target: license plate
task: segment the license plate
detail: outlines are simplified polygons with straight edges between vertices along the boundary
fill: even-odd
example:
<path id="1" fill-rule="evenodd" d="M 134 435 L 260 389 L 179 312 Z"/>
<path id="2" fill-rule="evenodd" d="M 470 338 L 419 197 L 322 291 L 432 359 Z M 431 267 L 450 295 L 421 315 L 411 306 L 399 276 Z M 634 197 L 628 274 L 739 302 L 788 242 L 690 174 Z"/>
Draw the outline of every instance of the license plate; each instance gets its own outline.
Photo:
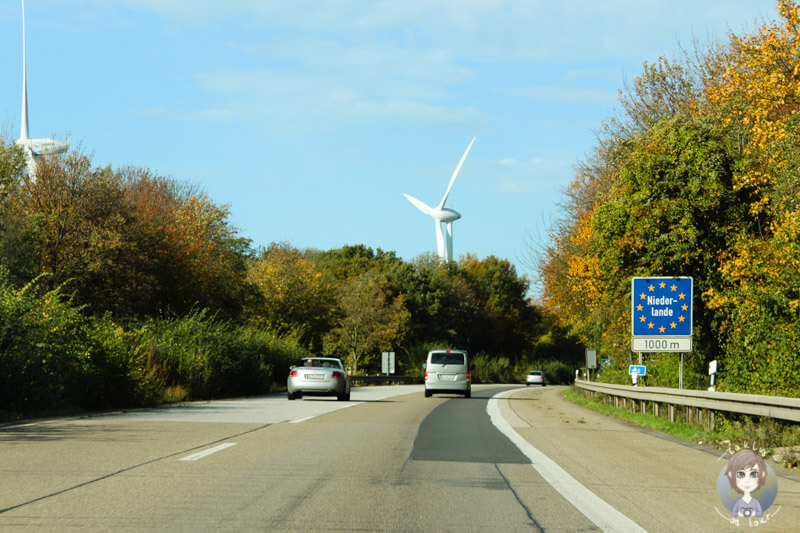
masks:
<path id="1" fill-rule="evenodd" d="M 305 378 L 311 380 L 321 380 L 325 378 L 324 374 L 305 374 Z"/>
<path id="2" fill-rule="evenodd" d="M 439 374 L 439 379 L 442 380 L 454 380 L 456 376 L 455 374 Z"/>

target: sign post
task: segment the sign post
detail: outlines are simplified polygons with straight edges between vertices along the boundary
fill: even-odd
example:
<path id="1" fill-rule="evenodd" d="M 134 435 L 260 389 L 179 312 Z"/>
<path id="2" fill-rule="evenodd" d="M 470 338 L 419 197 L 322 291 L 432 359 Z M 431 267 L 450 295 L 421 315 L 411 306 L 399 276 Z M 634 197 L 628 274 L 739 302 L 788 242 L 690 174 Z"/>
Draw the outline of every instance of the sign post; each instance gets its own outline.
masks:
<path id="1" fill-rule="evenodd" d="M 632 352 L 674 352 L 681 353 L 681 359 L 679 379 L 679 387 L 683 389 L 683 354 L 692 351 L 693 317 L 693 277 L 633 277 L 632 282 L 632 309 L 631 313 L 632 329 Z"/>
<path id="2" fill-rule="evenodd" d="M 646 366 L 642 365 L 629 365 L 629 374 L 631 375 L 633 386 L 638 386 L 638 376 L 646 376 Z"/>

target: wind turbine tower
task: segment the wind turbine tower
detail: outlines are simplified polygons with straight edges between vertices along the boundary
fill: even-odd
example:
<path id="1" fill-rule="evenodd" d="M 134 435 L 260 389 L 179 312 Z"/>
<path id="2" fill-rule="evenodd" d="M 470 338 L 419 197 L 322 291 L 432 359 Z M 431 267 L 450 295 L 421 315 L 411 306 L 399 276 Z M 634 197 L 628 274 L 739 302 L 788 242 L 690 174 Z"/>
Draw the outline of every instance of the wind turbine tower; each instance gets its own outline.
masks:
<path id="1" fill-rule="evenodd" d="M 444 207 L 456 179 L 467 156 L 476 138 L 473 138 L 460 160 L 452 175 L 446 191 L 439 204 L 435 207 L 431 207 L 419 200 L 407 194 L 403 194 L 409 201 L 421 211 L 433 218 L 435 225 L 437 244 L 437 250 L 439 257 L 446 261 L 453 260 L 453 222 L 461 218 L 461 214 L 451 208 Z M 441 225 L 445 224 L 446 234 L 446 244 L 445 241 L 445 236 Z"/>
<path id="2" fill-rule="evenodd" d="M 35 180 L 36 162 L 41 157 L 46 155 L 59 154 L 66 152 L 69 148 L 69 144 L 65 142 L 52 139 L 29 139 L 28 118 L 27 85 L 26 60 L 25 17 L 24 4 L 24 0 L 22 0 L 22 57 L 23 69 L 22 92 L 22 112 L 20 137 L 17 144 L 22 146 L 26 156 L 26 172 L 31 180 Z"/>

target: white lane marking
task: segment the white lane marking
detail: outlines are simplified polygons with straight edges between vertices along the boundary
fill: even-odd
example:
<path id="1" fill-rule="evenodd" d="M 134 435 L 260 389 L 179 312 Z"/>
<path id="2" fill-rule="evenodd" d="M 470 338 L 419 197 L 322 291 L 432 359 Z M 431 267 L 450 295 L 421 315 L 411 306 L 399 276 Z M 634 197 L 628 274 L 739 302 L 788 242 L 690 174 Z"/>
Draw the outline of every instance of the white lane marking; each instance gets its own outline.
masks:
<path id="1" fill-rule="evenodd" d="M 344 405 L 339 406 L 335 409 L 329 412 L 322 413 L 313 415 L 298 419 L 290 420 L 286 423 L 292 424 L 296 424 L 304 422 L 309 420 L 314 419 L 327 414 L 355 406 L 358 404 L 353 403 L 349 403 Z"/>
<path id="2" fill-rule="evenodd" d="M 584 486 L 564 470 L 556 463 L 532 445 L 514 430 L 501 414 L 499 406 L 499 400 L 513 393 L 517 389 L 512 389 L 494 395 L 487 404 L 487 411 L 493 424 L 513 442 L 532 462 L 532 466 L 541 476 L 547 482 L 577 509 L 604 532 L 616 532 L 625 533 L 646 531 L 625 515 L 610 505 Z"/>
<path id="3" fill-rule="evenodd" d="M 225 449 L 236 445 L 236 443 L 224 443 L 219 445 L 200 452 L 195 453 L 179 459 L 181 461 L 195 461 L 203 458 L 220 451 Z"/>
<path id="4" fill-rule="evenodd" d="M 296 424 L 301 423 L 305 421 L 313 419 L 318 417 L 320 415 L 314 415 L 290 421 L 287 423 L 292 424 Z"/>

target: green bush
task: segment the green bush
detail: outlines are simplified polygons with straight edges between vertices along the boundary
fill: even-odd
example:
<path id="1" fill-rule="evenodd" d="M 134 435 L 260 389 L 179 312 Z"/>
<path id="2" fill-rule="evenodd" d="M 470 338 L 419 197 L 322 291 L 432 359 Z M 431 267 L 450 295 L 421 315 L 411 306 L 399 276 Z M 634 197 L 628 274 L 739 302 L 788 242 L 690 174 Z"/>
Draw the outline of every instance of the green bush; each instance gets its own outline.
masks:
<path id="1" fill-rule="evenodd" d="M 143 374 L 148 376 L 163 391 L 176 387 L 182 388 L 193 399 L 203 399 L 260 394 L 270 391 L 274 384 L 285 379 L 290 363 L 305 356 L 309 353 L 290 340 L 280 339 L 270 332 L 244 327 L 237 327 L 209 316 L 206 311 L 197 311 L 182 317 L 148 320 L 138 331 L 138 346 L 136 350 Z"/>
<path id="2" fill-rule="evenodd" d="M 514 370 L 508 358 L 502 357 L 492 358 L 484 353 L 480 353 L 472 357 L 472 378 L 477 383 L 513 383 L 517 381 L 514 375 Z"/>
<path id="3" fill-rule="evenodd" d="M 61 406 L 68 395 L 67 385 L 80 369 L 80 357 L 85 357 L 87 350 L 86 320 L 77 309 L 61 293 L 60 288 L 46 292 L 41 289 L 38 278 L 20 289 L 13 287 L 8 281 L 6 272 L 0 269 L 0 403 L 6 411 L 21 412 L 32 410 L 42 410 Z"/>
<path id="4" fill-rule="evenodd" d="M 209 316 L 206 311 L 197 311 L 182 317 L 151 319 L 124 327 L 114 322 L 109 314 L 98 317 L 87 316 L 64 295 L 61 288 L 44 292 L 38 279 L 21 288 L 13 287 L 4 271 L 0 270 L 0 402 L 2 418 L 15 418 L 33 413 L 76 408 L 97 409 L 152 404 L 175 398 L 205 399 L 265 393 L 283 385 L 291 363 L 307 355 L 307 351 L 291 340 L 282 339 L 267 331 L 232 325 Z"/>
<path id="5" fill-rule="evenodd" d="M 119 325 L 112 321 L 110 313 L 100 317 L 86 320 L 85 327 L 86 337 L 83 351 L 78 354 L 76 370 L 70 377 L 67 389 L 66 403 L 87 409 L 96 409 L 140 405 L 144 402 L 146 383 L 143 376 L 138 370 L 131 348 L 131 336 Z"/>
<path id="6" fill-rule="evenodd" d="M 549 384 L 554 384 L 569 385 L 574 381 L 574 369 L 567 364 L 561 361 L 550 361 L 542 365 L 542 369 Z"/>
<path id="7" fill-rule="evenodd" d="M 107 316 L 96 318 L 88 317 L 63 294 L 61 287 L 47 292 L 42 289 L 38 278 L 22 288 L 15 288 L 8 281 L 4 272 L 0 271 L 0 403 L 6 411 L 18 414 L 75 408 L 92 409 L 140 404 L 140 380 L 125 332 Z"/>

